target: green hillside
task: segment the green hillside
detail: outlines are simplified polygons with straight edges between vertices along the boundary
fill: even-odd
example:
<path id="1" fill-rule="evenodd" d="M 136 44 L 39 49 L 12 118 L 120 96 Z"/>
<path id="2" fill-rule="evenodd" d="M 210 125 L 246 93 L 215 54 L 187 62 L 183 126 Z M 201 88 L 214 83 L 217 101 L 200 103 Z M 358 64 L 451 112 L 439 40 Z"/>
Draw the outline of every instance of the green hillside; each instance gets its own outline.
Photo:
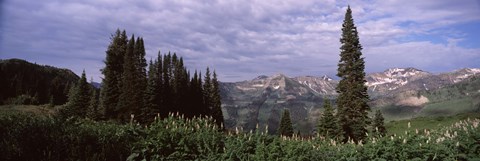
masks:
<path id="1" fill-rule="evenodd" d="M 58 68 L 46 65 L 40 65 L 32 63 L 19 59 L 9 59 L 5 60 L 0 60 L 0 104 L 47 104 L 51 103 L 57 105 L 64 104 L 67 100 L 67 95 L 71 87 L 80 78 L 70 70 Z"/>

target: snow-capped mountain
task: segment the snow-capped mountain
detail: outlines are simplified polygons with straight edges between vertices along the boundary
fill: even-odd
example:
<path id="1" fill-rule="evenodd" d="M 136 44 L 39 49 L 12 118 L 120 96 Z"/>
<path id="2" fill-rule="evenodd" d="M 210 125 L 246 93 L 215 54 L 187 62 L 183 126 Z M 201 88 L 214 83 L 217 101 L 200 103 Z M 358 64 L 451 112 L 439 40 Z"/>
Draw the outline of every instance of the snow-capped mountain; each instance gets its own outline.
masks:
<path id="1" fill-rule="evenodd" d="M 384 72 L 368 74 L 366 77 L 366 84 L 372 92 L 382 92 L 394 90 L 407 84 L 410 82 L 426 77 L 433 75 L 429 73 L 424 71 L 413 68 L 393 68 L 391 69 L 385 70 Z"/>
<path id="2" fill-rule="evenodd" d="M 324 98 L 334 99 L 337 95 L 335 88 L 339 81 L 327 76 L 302 76 L 291 78 L 282 74 L 276 74 L 272 76 L 259 76 L 251 80 L 231 83 L 221 83 L 222 106 L 224 110 L 224 114 L 226 126 L 230 128 L 235 127 L 242 127 L 247 130 L 256 128 L 256 123 L 261 127 L 268 125 L 272 133 L 277 127 L 280 116 L 283 109 L 289 109 L 293 120 L 299 124 L 295 125 L 301 129 L 308 129 L 315 124 L 320 114 L 322 104 Z M 431 91 L 440 89 L 444 87 L 465 81 L 474 76 L 480 75 L 480 69 L 474 68 L 467 68 L 447 73 L 435 74 L 417 69 L 413 68 L 392 68 L 382 72 L 367 74 L 365 83 L 368 87 L 371 107 L 382 107 L 391 105 L 402 107 L 406 106 L 411 107 L 421 107 L 430 101 L 427 97 L 423 96 L 419 91 Z"/>
<path id="3" fill-rule="evenodd" d="M 303 76 L 292 78 L 301 84 L 306 86 L 312 90 L 316 93 L 322 95 L 336 95 L 336 91 L 335 88 L 338 83 L 338 81 L 334 80 L 326 75 L 325 75 L 321 77 L 309 76 Z"/>

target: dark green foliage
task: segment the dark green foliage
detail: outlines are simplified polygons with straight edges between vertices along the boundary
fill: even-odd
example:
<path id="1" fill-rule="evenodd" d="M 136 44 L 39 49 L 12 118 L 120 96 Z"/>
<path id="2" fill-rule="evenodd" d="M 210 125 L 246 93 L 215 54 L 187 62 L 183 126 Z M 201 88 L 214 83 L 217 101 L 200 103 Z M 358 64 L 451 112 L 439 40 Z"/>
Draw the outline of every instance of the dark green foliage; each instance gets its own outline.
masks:
<path id="1" fill-rule="evenodd" d="M 126 52 L 124 56 L 123 72 L 122 77 L 122 86 L 118 104 L 117 109 L 118 113 L 116 117 L 122 122 L 127 122 L 130 118 L 132 114 L 135 114 L 135 110 L 140 108 L 140 100 L 143 100 L 143 98 L 138 98 L 138 96 L 142 91 L 139 90 L 136 85 L 138 80 L 137 75 L 136 69 L 135 48 L 135 38 L 133 34 L 131 38 L 128 42 Z"/>
<path id="2" fill-rule="evenodd" d="M 91 92 L 89 104 L 87 111 L 87 118 L 89 118 L 95 120 L 101 120 L 103 117 L 103 112 L 99 107 L 99 95 L 96 93 L 98 93 L 96 89 L 91 89 Z"/>
<path id="3" fill-rule="evenodd" d="M 161 88 L 162 84 L 161 63 L 161 57 L 159 57 L 160 61 L 156 60 L 154 62 L 150 61 L 148 73 L 148 80 L 147 87 L 145 95 L 145 108 L 142 109 L 140 118 L 142 118 L 141 122 L 152 122 L 154 117 L 160 112 L 160 106 L 162 103 L 161 96 L 162 92 Z"/>
<path id="4" fill-rule="evenodd" d="M 145 94 L 145 107 L 141 109 L 139 121 L 143 123 L 150 123 L 158 113 L 161 118 L 166 118 L 168 113 L 178 113 L 188 118 L 203 116 L 210 116 L 214 117 L 214 120 L 218 120 L 218 125 L 223 127 L 223 116 L 221 112 L 221 106 L 218 83 L 215 72 L 215 86 L 210 79 L 210 75 L 206 76 L 208 81 L 208 87 L 203 83 L 200 75 L 195 71 L 192 78 L 183 63 L 183 58 L 169 53 L 164 55 L 162 61 L 162 55 L 159 53 L 157 60 L 150 63 L 148 74 L 147 88 Z M 216 107 L 217 113 L 210 112 Z M 206 73 L 210 73 L 208 68 Z"/>
<path id="5" fill-rule="evenodd" d="M 341 78 L 340 82 L 336 88 L 339 95 L 337 99 L 337 116 L 339 125 L 341 130 L 339 135 L 343 136 L 343 141 L 345 142 L 351 139 L 355 142 L 358 142 L 365 139 L 367 131 L 366 127 L 367 127 L 369 123 L 368 112 L 370 108 L 367 103 L 370 100 L 367 92 L 367 87 L 364 85 L 365 81 L 365 71 L 364 73 L 365 65 L 364 59 L 362 56 L 362 47 L 359 41 L 358 31 L 354 24 L 350 7 L 349 6 L 346 12 L 342 30 L 342 36 L 340 40 L 342 45 L 341 50 L 337 76 Z"/>
<path id="6" fill-rule="evenodd" d="M 117 113 L 117 108 L 121 91 L 121 84 L 123 72 L 124 56 L 126 52 L 127 44 L 127 39 L 126 32 L 124 31 L 117 30 L 115 34 L 112 36 L 111 41 L 106 52 L 105 66 L 102 70 L 104 77 L 102 81 L 101 98 L 101 106 L 105 111 L 105 115 L 106 119 L 111 119 L 116 117 Z"/>
<path id="7" fill-rule="evenodd" d="M 218 125 L 223 127 L 223 118 L 221 110 L 221 105 L 219 93 L 218 80 L 216 80 L 216 72 L 214 83 L 210 78 L 210 72 L 207 68 L 206 82 L 202 83 L 201 74 L 195 73 L 192 79 L 190 73 L 186 68 L 182 57 L 178 57 L 175 53 L 162 55 L 159 52 L 157 60 L 150 62 L 148 77 L 146 68 L 147 64 L 145 58 L 145 50 L 143 38 L 132 36 L 128 41 L 125 31 L 116 30 L 116 34 L 112 35 L 111 42 L 106 52 L 105 66 L 102 70 L 104 77 L 102 87 L 100 94 L 100 105 L 92 97 L 91 101 L 87 101 L 91 106 L 88 111 L 88 116 L 93 119 L 97 119 L 116 120 L 124 123 L 129 121 L 133 118 L 140 123 L 145 124 L 152 122 L 155 116 L 159 115 L 164 118 L 170 113 L 179 113 L 188 118 L 199 116 L 213 116 L 217 121 Z M 33 99 L 37 98 L 38 93 L 35 93 Z M 77 115 L 79 114 L 66 114 L 68 116 Z M 215 108 L 215 114 L 210 113 Z M 73 89 L 72 96 L 76 93 Z M 87 114 L 82 112 L 82 117 Z M 63 89 L 64 93 L 69 90 Z"/>
<path id="8" fill-rule="evenodd" d="M 134 147 L 134 152 L 130 155 L 129 160 L 140 160 L 144 159 L 149 160 L 219 160 L 224 149 L 224 135 L 220 132 L 212 119 L 199 118 L 185 119 L 179 118 L 179 115 L 171 115 L 164 119 L 156 119 L 149 127 L 145 128 L 146 137 L 138 142 Z"/>
<path id="9" fill-rule="evenodd" d="M 86 75 L 84 70 L 81 77 L 75 86 L 73 87 L 71 92 L 67 103 L 63 109 L 60 109 L 60 115 L 65 118 L 74 117 L 86 118 L 87 114 L 88 108 L 90 104 L 91 94 L 91 88 L 92 88 L 88 83 L 86 79 Z"/>
<path id="10" fill-rule="evenodd" d="M 284 111 L 282 115 L 278 131 L 279 135 L 284 136 L 290 137 L 294 134 L 292 124 L 289 111 L 287 110 L 289 109 L 284 109 Z"/>
<path id="11" fill-rule="evenodd" d="M 234 133 L 223 134 L 215 124 L 213 118 L 199 118 L 187 119 L 177 115 L 170 115 L 164 119 L 157 119 L 150 125 L 145 127 L 132 124 L 124 125 L 106 122 L 96 122 L 86 119 L 74 119 L 60 120 L 50 117 L 43 117 L 21 113 L 0 113 L 0 160 L 4 161 L 17 160 L 47 160 L 51 161 L 70 160 L 472 160 L 480 158 L 480 130 L 479 126 L 480 120 L 470 118 L 442 128 L 438 130 L 421 131 L 417 133 L 413 130 L 408 130 L 404 135 L 378 138 L 372 135 L 366 138 L 366 142 L 355 144 L 351 141 L 345 144 L 321 137 L 302 138 L 296 137 L 282 137 L 266 134 L 266 130 L 257 129 L 257 131 L 246 133 L 239 130 Z"/>
<path id="12" fill-rule="evenodd" d="M 120 125 L 111 123 L 93 122 L 90 120 L 77 120 L 75 119 L 61 120 L 49 117 L 41 117 L 34 115 L 19 113 L 2 113 L 0 116 L 0 139 L 0 160 L 5 161 L 16 161 L 20 160 L 31 161 L 51 161 L 74 160 L 126 160 L 129 155 L 134 144 L 140 139 L 141 130 L 138 126 L 128 125 Z"/>
<path id="13" fill-rule="evenodd" d="M 147 82 L 146 69 L 147 65 L 145 57 L 146 52 L 145 51 L 143 38 L 138 37 L 136 42 L 135 45 L 134 54 L 134 58 L 135 64 L 134 62 L 135 69 L 134 74 L 136 79 L 134 83 L 135 90 L 135 94 L 133 96 L 135 100 L 136 106 L 133 111 L 134 114 L 139 116 L 143 113 L 142 112 L 145 107 L 145 93 L 147 86 Z"/>
<path id="14" fill-rule="evenodd" d="M 211 97 L 212 105 L 212 110 L 211 114 L 217 125 L 223 129 L 224 129 L 224 119 L 222 110 L 221 105 L 221 99 L 220 95 L 219 82 L 218 82 L 216 73 L 214 70 L 213 74 L 212 85 L 212 99 Z"/>
<path id="15" fill-rule="evenodd" d="M 31 63 L 24 60 L 16 59 L 8 59 L 6 60 L 0 60 L 0 104 L 45 104 L 61 105 L 66 103 L 68 99 L 67 95 L 70 88 L 78 81 L 79 77 L 71 71 L 66 69 L 62 69 L 44 65 L 44 66 Z"/>
<path id="16" fill-rule="evenodd" d="M 319 119 L 317 128 L 318 134 L 327 138 L 334 139 L 338 137 L 338 126 L 336 118 L 334 116 L 333 112 L 334 112 L 329 99 L 324 99 L 324 103 L 323 108 L 324 106 L 324 111 L 320 119 Z"/>
<path id="17" fill-rule="evenodd" d="M 202 115 L 203 116 L 207 115 L 206 111 L 207 111 L 204 101 L 204 92 L 203 90 L 201 74 L 198 74 L 197 71 L 195 71 L 192 78 L 190 82 L 190 87 L 189 91 L 190 95 L 189 94 L 190 102 L 189 100 L 190 105 L 189 106 L 193 108 L 190 108 L 192 114 Z"/>
<path id="18" fill-rule="evenodd" d="M 380 110 L 376 110 L 375 116 L 373 120 L 372 129 L 373 127 L 372 131 L 376 136 L 380 137 L 385 136 L 387 132 L 385 127 L 384 124 L 384 118 Z"/>
<path id="19" fill-rule="evenodd" d="M 212 96 L 213 92 L 210 69 L 207 67 L 204 80 L 203 89 L 203 93 L 204 99 L 205 109 L 212 109 Z"/>

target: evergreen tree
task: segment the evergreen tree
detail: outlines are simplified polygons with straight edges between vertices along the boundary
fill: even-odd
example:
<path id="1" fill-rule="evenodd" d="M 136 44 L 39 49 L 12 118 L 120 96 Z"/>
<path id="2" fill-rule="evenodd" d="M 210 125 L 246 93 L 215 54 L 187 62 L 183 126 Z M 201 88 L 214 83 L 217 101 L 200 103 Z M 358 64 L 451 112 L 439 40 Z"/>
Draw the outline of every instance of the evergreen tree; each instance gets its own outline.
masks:
<path id="1" fill-rule="evenodd" d="M 290 116 L 289 111 L 290 110 L 285 109 L 282 115 L 280 125 L 278 131 L 278 133 L 282 136 L 286 136 L 291 137 L 293 134 L 294 133 Z"/>
<path id="2" fill-rule="evenodd" d="M 159 94 L 158 92 L 159 88 L 157 83 L 158 79 L 157 71 L 156 71 L 158 63 L 157 61 L 153 62 L 151 59 L 149 65 L 148 76 L 147 87 L 145 95 L 146 99 L 145 104 L 145 108 L 143 108 L 142 112 L 141 117 L 145 117 L 145 120 L 149 122 L 152 121 L 152 117 L 159 111 L 155 112 L 156 109 L 158 109 L 159 103 L 157 95 Z"/>
<path id="3" fill-rule="evenodd" d="M 142 111 L 144 111 L 145 105 L 145 93 L 147 85 L 146 67 L 147 65 L 145 57 L 146 54 L 144 46 L 143 38 L 137 37 L 137 40 L 135 44 L 134 51 L 135 73 L 134 72 L 135 78 L 134 83 L 135 91 L 134 95 L 131 97 L 134 97 L 136 106 L 135 105 L 135 109 L 133 109 L 133 113 L 136 115 L 142 115 Z M 143 119 L 143 116 L 138 118 Z"/>
<path id="4" fill-rule="evenodd" d="M 113 36 L 112 34 L 111 42 L 107 49 L 106 54 L 105 67 L 101 70 L 105 78 L 102 80 L 101 99 L 101 105 L 105 112 L 105 117 L 108 119 L 114 118 L 117 112 L 116 109 L 118 105 L 117 104 L 119 101 L 121 82 L 123 71 L 123 63 L 124 57 L 126 50 L 127 40 L 126 31 L 121 32 L 118 28 L 116 32 Z"/>
<path id="5" fill-rule="evenodd" d="M 381 137 L 385 136 L 387 132 L 385 127 L 384 124 L 384 118 L 380 110 L 376 110 L 375 116 L 373 122 L 373 132 L 376 136 Z"/>
<path id="6" fill-rule="evenodd" d="M 207 66 L 206 72 L 204 77 L 203 90 L 204 106 L 202 111 L 207 115 L 211 116 L 211 112 L 210 112 L 212 108 L 212 93 L 213 93 L 211 77 L 210 69 Z"/>
<path id="7" fill-rule="evenodd" d="M 88 105 L 89 107 L 90 97 L 90 87 L 86 80 L 86 75 L 84 70 L 81 77 L 79 80 L 76 85 L 71 89 L 73 89 L 70 93 L 69 97 L 68 102 L 65 108 L 60 112 L 62 116 L 67 118 L 70 117 L 86 117 L 87 111 Z"/>
<path id="8" fill-rule="evenodd" d="M 327 138 L 331 138 L 332 139 L 337 137 L 338 133 L 338 128 L 337 124 L 336 119 L 333 114 L 333 109 L 331 106 L 330 100 L 325 98 L 324 100 L 324 104 L 323 105 L 324 111 L 320 119 L 319 119 L 317 128 L 318 134 Z"/>
<path id="9" fill-rule="evenodd" d="M 93 88 L 91 88 L 91 92 L 89 104 L 87 112 L 87 117 L 94 120 L 97 120 L 101 118 L 101 115 L 98 107 L 99 103 L 97 95 L 97 90 Z"/>
<path id="10" fill-rule="evenodd" d="M 351 139 L 355 142 L 358 142 L 362 140 L 366 137 L 367 130 L 366 128 L 369 123 L 368 112 L 370 108 L 367 103 L 369 99 L 367 92 L 367 87 L 364 85 L 365 81 L 365 74 L 364 70 L 365 66 L 364 58 L 362 57 L 362 47 L 359 41 L 358 32 L 354 24 L 350 7 L 349 6 L 346 12 L 342 30 L 342 36 L 340 40 L 342 45 L 341 47 L 340 60 L 338 66 L 338 72 L 337 76 L 341 78 L 340 82 L 336 88 L 339 95 L 337 99 L 337 114 L 343 140 L 345 142 Z"/>
<path id="11" fill-rule="evenodd" d="M 156 60 L 152 62 L 151 60 L 150 63 L 148 73 L 148 77 L 146 93 L 145 95 L 146 99 L 145 103 L 145 107 L 142 111 L 142 117 L 146 117 L 143 122 L 151 122 L 157 115 L 161 113 L 162 101 L 162 86 L 163 82 L 162 77 L 163 77 L 162 73 L 163 73 L 162 67 L 163 69 L 162 62 L 162 56 L 159 52 Z"/>
<path id="12" fill-rule="evenodd" d="M 163 83 L 162 87 L 163 91 L 163 106 L 160 112 L 160 114 L 162 117 L 162 118 L 167 116 L 169 112 L 174 112 L 173 109 L 173 94 L 171 83 L 172 70 L 171 65 L 171 54 L 169 53 L 165 55 L 164 54 L 163 63 L 163 69 L 162 67 L 163 73 Z"/>
<path id="13" fill-rule="evenodd" d="M 118 112 L 117 118 L 121 121 L 125 122 L 129 120 L 131 116 L 131 114 L 135 114 L 136 110 L 138 107 L 138 98 L 136 98 L 138 95 L 138 91 L 136 82 L 137 76 L 135 64 L 135 50 L 134 52 L 135 46 L 135 38 L 133 34 L 131 38 L 128 42 L 126 53 L 124 57 L 122 84 L 120 99 L 117 107 L 119 114 Z"/>
<path id="14" fill-rule="evenodd" d="M 193 77 L 190 84 L 190 99 L 192 99 L 188 102 L 192 102 L 190 104 L 192 116 L 205 116 L 204 109 L 203 111 L 204 104 L 203 91 L 202 87 L 202 83 L 201 74 L 199 75 L 196 70 L 193 75 Z"/>
<path id="15" fill-rule="evenodd" d="M 213 72 L 212 87 L 212 99 L 211 97 L 212 105 L 212 116 L 213 118 L 216 122 L 218 126 L 224 128 L 224 120 L 221 105 L 221 98 L 220 94 L 219 83 L 217 79 L 217 75 L 215 71 Z"/>

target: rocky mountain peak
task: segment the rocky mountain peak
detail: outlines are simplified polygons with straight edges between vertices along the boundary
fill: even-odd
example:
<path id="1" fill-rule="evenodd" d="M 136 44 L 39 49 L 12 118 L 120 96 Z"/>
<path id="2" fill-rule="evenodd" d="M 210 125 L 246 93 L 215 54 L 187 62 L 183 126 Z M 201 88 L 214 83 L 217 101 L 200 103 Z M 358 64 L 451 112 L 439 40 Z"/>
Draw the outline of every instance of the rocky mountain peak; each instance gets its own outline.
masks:
<path id="1" fill-rule="evenodd" d="M 332 81 L 333 79 L 327 75 L 324 75 L 320 77 L 322 79 L 326 81 Z"/>
<path id="2" fill-rule="evenodd" d="M 425 72 L 421 70 L 414 68 L 408 67 L 410 68 L 392 68 L 388 69 L 383 72 L 387 77 L 392 77 L 390 78 L 397 77 L 407 77 L 414 76 L 420 74 L 426 74 L 429 72 Z"/>
<path id="3" fill-rule="evenodd" d="M 253 80 L 258 79 L 265 79 L 269 78 L 269 77 L 265 75 L 261 75 L 257 77 Z"/>
<path id="4" fill-rule="evenodd" d="M 462 68 L 464 69 L 457 70 L 453 72 L 444 74 L 443 73 L 444 77 L 448 77 L 453 83 L 456 83 L 465 80 L 467 78 L 472 77 L 470 76 L 480 75 L 480 68 Z"/>

